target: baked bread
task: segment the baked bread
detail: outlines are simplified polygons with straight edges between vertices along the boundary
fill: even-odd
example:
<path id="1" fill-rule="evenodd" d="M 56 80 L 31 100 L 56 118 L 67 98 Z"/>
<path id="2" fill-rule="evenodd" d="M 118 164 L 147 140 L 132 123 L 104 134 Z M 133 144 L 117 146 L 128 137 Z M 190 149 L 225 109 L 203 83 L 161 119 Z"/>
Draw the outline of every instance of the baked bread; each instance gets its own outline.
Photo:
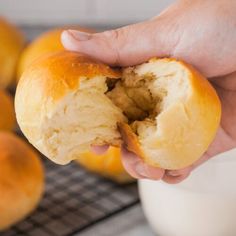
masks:
<path id="1" fill-rule="evenodd" d="M 64 30 L 69 28 L 71 29 L 75 29 L 86 32 L 93 32 L 91 29 L 83 28 L 79 26 L 73 26 L 69 27 L 59 28 L 49 30 L 49 31 L 45 32 L 40 35 L 29 44 L 23 51 L 20 58 L 18 65 L 17 72 L 17 77 L 19 81 L 20 77 L 25 69 L 36 59 L 46 54 L 59 51 L 64 50 L 64 48 L 61 42 L 61 34 Z"/>
<path id="2" fill-rule="evenodd" d="M 134 180 L 125 170 L 122 164 L 121 159 L 121 151 L 119 147 L 114 147 L 110 146 L 108 150 L 103 154 L 99 155 L 94 153 L 90 151 L 83 153 L 82 153 L 76 161 L 82 166 L 88 170 L 97 174 L 101 175 L 118 183 L 123 184 L 130 183 L 134 181 Z"/>
<path id="3" fill-rule="evenodd" d="M 15 102 L 17 120 L 23 132 L 30 142 L 45 155 L 57 163 L 64 164 L 79 157 L 83 153 L 88 151 L 91 145 L 101 145 L 108 144 L 114 146 L 121 145 L 121 134 L 128 149 L 136 153 L 150 165 L 167 169 L 177 169 L 185 167 L 197 160 L 207 149 L 214 137 L 220 121 L 221 107 L 219 99 L 215 91 L 208 81 L 189 65 L 183 62 L 173 59 L 152 59 L 148 62 L 141 65 L 124 69 L 122 73 L 74 52 L 65 51 L 46 56 L 34 62 L 24 73 L 17 88 Z M 118 132 L 117 125 L 118 124 L 120 132 Z"/>
<path id="4" fill-rule="evenodd" d="M 74 52 L 62 51 L 52 55 L 48 55 L 36 61 L 29 67 L 24 72 L 18 84 L 15 99 L 15 107 L 18 123 L 21 129 L 28 139 L 34 145 L 45 155 L 57 163 L 65 164 L 78 157 L 79 154 L 88 151 L 91 144 L 102 145 L 108 143 L 114 145 L 120 145 L 120 135 L 117 129 L 117 121 L 121 122 L 126 120 L 120 109 L 113 104 L 112 102 L 105 94 L 107 87 L 106 83 L 107 79 L 114 80 L 120 78 L 121 74 L 117 71 L 113 70 L 107 66 L 84 57 Z"/>
<path id="5" fill-rule="evenodd" d="M 106 153 L 102 155 L 97 155 L 89 151 L 81 155 L 77 161 L 81 165 L 90 171 L 94 172 L 108 178 L 113 180 L 119 183 L 128 183 L 134 180 L 124 169 L 121 163 L 120 154 L 120 148 L 116 147 L 110 147 Z M 18 66 L 18 80 L 23 72 L 33 61 L 42 56 L 46 54 L 64 50 L 64 48 L 61 42 L 61 35 L 62 31 L 67 28 L 60 28 L 56 29 L 53 29 L 49 31 L 45 32 L 38 37 L 26 47 L 21 56 Z M 86 32 L 94 32 L 94 30 L 85 28 L 78 27 L 66 27 L 69 28 L 75 28 L 78 30 Z"/>
<path id="6" fill-rule="evenodd" d="M 138 107 L 142 110 L 148 113 L 148 117 L 140 120 L 136 120 L 136 112 L 131 114 L 136 121 L 132 122 L 130 126 L 123 122 L 118 124 L 121 135 L 129 151 L 133 152 L 139 156 L 147 163 L 152 166 L 172 170 L 180 169 L 189 166 L 202 156 L 214 138 L 220 122 L 221 114 L 221 104 L 216 92 L 209 82 L 198 72 L 191 66 L 181 61 L 173 59 L 151 59 L 148 63 L 125 69 L 123 75 L 123 79 L 127 93 Z M 150 91 L 149 98 L 143 96 L 144 92 L 138 90 L 144 87 Z M 115 97 L 112 101 L 122 109 L 122 105 Z M 139 89 L 131 89 L 135 85 Z M 113 91 L 113 97 L 117 96 Z M 147 116 L 142 113 L 142 117 Z"/>
<path id="7" fill-rule="evenodd" d="M 30 213 L 36 208 L 41 198 L 44 187 L 44 175 L 42 165 L 35 151 L 28 145 L 13 134 L 5 132 L 0 132 L 0 231 L 4 230 L 26 217 Z"/>
<path id="8" fill-rule="evenodd" d="M 24 38 L 20 31 L 14 26 L 8 22 L 4 19 L 0 17 L 0 88 L 5 88 L 9 86 L 14 80 L 14 79 L 16 72 L 16 68 L 17 62 L 24 45 Z"/>
<path id="9" fill-rule="evenodd" d="M 13 98 L 5 91 L 0 89 L 0 131 L 4 131 L 2 130 L 8 131 L 12 131 L 15 127 L 16 121 L 14 107 L 13 102 Z"/>

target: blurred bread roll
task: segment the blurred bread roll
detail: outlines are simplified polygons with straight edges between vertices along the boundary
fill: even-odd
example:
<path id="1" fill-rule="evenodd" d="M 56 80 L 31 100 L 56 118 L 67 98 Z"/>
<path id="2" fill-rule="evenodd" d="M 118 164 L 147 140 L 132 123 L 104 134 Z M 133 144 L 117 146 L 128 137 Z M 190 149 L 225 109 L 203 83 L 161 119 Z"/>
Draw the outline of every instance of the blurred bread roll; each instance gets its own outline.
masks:
<path id="1" fill-rule="evenodd" d="M 44 187 L 44 174 L 42 165 L 36 152 L 28 145 L 13 134 L 5 132 L 0 132 L 0 231 L 10 227 L 27 216 L 37 207 L 42 195 Z"/>
<path id="2" fill-rule="evenodd" d="M 76 161 L 82 166 L 86 168 L 88 170 L 96 173 L 112 180 L 121 184 L 130 183 L 134 181 L 134 180 L 125 170 L 121 162 L 121 151 L 119 147 L 109 147 L 109 149 L 103 154 L 99 155 L 94 153 L 90 151 L 83 153 L 82 153 Z"/>
<path id="3" fill-rule="evenodd" d="M 3 130 L 7 131 L 11 131 L 15 128 L 16 122 L 14 107 L 13 102 L 13 98 L 5 91 L 0 89 L 0 131 L 4 131 Z"/>
<path id="4" fill-rule="evenodd" d="M 61 42 L 61 33 L 65 30 L 69 28 L 75 29 L 86 32 L 94 32 L 92 31 L 94 30 L 85 28 L 78 26 L 70 26 L 72 27 L 68 27 L 52 29 L 43 33 L 37 37 L 26 47 L 21 55 L 18 65 L 17 72 L 17 77 L 19 81 L 20 77 L 25 69 L 36 59 L 48 53 L 51 53 L 59 51 L 64 50 L 64 48 Z"/>
<path id="5" fill-rule="evenodd" d="M 0 88 L 5 88 L 9 86 L 14 80 L 14 78 L 16 74 L 16 70 L 17 62 L 24 45 L 24 38 L 20 31 L 14 26 L 8 22 L 4 19 L 0 17 Z"/>
<path id="6" fill-rule="evenodd" d="M 50 159 L 60 164 L 65 164 L 78 157 L 89 149 L 91 145 L 102 145 L 107 144 L 118 147 L 122 142 L 121 136 L 130 151 L 134 152 L 150 165 L 167 169 L 178 169 L 188 166 L 198 159 L 207 149 L 214 137 L 220 121 L 221 107 L 219 99 L 214 89 L 207 80 L 188 64 L 174 59 L 152 59 L 146 63 L 124 69 L 122 73 L 100 63 L 73 52 L 65 51 L 46 56 L 34 62 L 24 73 L 17 88 L 15 102 L 17 120 L 24 134 L 34 146 Z"/>

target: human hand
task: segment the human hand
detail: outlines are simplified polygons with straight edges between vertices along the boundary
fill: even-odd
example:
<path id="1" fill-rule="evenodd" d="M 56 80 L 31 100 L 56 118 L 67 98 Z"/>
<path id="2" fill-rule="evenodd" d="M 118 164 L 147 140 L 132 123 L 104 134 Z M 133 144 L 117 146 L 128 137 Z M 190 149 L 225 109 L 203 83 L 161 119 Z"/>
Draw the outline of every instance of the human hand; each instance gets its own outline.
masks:
<path id="1" fill-rule="evenodd" d="M 125 168 L 131 175 L 137 178 L 162 179 L 169 183 L 178 183 L 187 177 L 191 172 L 195 168 L 210 158 L 220 153 L 236 147 L 236 52 L 235 48 L 236 42 L 236 0 L 180 0 L 168 8 L 158 16 L 148 21 L 101 33 L 91 34 L 71 30 L 63 32 L 62 37 L 62 42 L 66 49 L 80 52 L 91 56 L 111 65 L 126 66 L 138 64 L 146 61 L 152 57 L 170 57 L 179 58 L 193 65 L 204 75 L 210 80 L 217 91 L 222 103 L 222 118 L 220 127 L 214 140 L 204 155 L 196 162 L 192 165 L 181 170 L 166 170 L 149 166 L 134 154 L 124 149 L 122 157 Z M 106 149 L 104 147 L 99 149 L 100 152 Z"/>

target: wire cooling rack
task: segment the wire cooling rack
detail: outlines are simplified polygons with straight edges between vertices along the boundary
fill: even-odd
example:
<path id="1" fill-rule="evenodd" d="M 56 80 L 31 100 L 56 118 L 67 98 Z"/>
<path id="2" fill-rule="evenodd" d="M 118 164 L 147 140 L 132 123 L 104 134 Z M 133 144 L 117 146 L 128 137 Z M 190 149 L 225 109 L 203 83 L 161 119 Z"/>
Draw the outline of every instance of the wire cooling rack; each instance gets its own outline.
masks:
<path id="1" fill-rule="evenodd" d="M 76 234 L 89 227 L 138 203 L 139 202 L 136 184 L 120 185 L 96 175 L 88 172 L 82 168 L 76 162 L 65 166 L 59 166 L 49 161 L 45 161 L 46 183 L 46 190 L 43 198 L 37 210 L 26 219 L 5 232 L 0 233 L 1 236 L 52 236 L 67 236 Z"/>

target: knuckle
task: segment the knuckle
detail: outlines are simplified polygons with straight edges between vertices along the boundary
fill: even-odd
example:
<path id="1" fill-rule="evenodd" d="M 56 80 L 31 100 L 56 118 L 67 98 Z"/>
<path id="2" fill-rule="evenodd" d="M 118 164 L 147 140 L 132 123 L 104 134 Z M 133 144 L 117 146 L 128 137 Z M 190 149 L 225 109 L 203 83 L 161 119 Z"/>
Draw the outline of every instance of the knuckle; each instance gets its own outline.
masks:
<path id="1" fill-rule="evenodd" d="M 114 30 L 108 31 L 104 33 L 104 35 L 108 44 L 108 47 L 111 48 L 112 58 L 114 58 L 113 62 L 112 64 L 116 65 L 120 65 L 122 61 L 122 50 L 124 46 L 125 42 L 125 33 L 123 29 L 116 29 Z"/>
<path id="2" fill-rule="evenodd" d="M 116 40 L 114 41 L 119 40 L 120 36 L 120 30 L 116 29 L 114 30 L 112 30 L 104 32 L 104 35 L 110 40 Z"/>

